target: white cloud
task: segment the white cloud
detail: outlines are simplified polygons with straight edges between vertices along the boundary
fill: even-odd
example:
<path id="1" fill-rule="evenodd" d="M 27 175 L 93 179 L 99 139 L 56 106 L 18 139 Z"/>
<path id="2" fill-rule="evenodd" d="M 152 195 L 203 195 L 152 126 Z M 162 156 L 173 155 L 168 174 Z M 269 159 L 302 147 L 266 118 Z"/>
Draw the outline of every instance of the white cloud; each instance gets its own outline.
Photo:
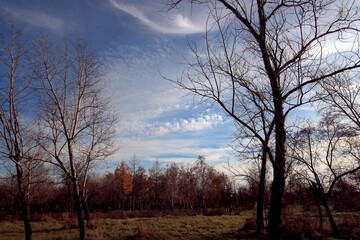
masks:
<path id="1" fill-rule="evenodd" d="M 207 115 L 196 118 L 184 119 L 178 120 L 180 121 L 164 122 L 162 123 L 157 126 L 153 126 L 151 131 L 153 135 L 162 136 L 171 133 L 197 132 L 200 131 L 206 130 L 216 126 L 219 124 L 223 124 L 224 123 L 224 119 L 222 115 L 215 113 Z"/>
<path id="2" fill-rule="evenodd" d="M 134 140 L 127 139 L 122 142 L 120 151 L 116 155 L 112 156 L 112 161 L 129 160 L 135 153 L 139 159 L 146 160 L 158 160 L 162 162 L 192 163 L 195 162 L 197 156 L 201 155 L 205 157 L 208 163 L 226 164 L 231 148 L 220 144 L 215 147 L 204 147 L 204 141 L 200 138 L 189 138 L 185 139 L 172 139 L 171 141 L 162 139 L 132 139 Z"/>
<path id="3" fill-rule="evenodd" d="M 102 53 L 105 73 L 107 95 L 111 98 L 120 116 L 119 132 L 123 135 L 131 135 L 140 136 L 145 134 L 149 134 L 149 128 L 156 119 L 160 121 L 159 118 L 169 113 L 187 111 L 189 111 L 192 105 L 192 98 L 183 97 L 185 93 L 178 89 L 174 88 L 170 82 L 162 78 L 159 72 L 166 71 L 166 77 L 176 78 L 176 75 L 182 71 L 183 66 L 175 63 L 181 56 L 180 49 L 176 48 L 172 42 L 164 37 L 160 38 L 147 38 L 141 47 L 137 47 L 125 45 L 112 44 L 117 47 L 110 48 L 107 52 Z"/>
<path id="4" fill-rule="evenodd" d="M 9 14 L 14 17 L 23 21 L 28 24 L 48 30 L 54 31 L 58 31 L 62 32 L 63 31 L 64 23 L 63 21 L 55 17 L 49 15 L 43 12 L 34 11 L 15 8 L 3 7 L 4 10 Z"/>
<path id="5" fill-rule="evenodd" d="M 176 79 L 182 73 L 184 65 L 178 64 L 182 59 L 184 46 L 174 43 L 171 37 L 163 35 L 155 35 L 143 40 L 142 46 L 126 45 L 121 45 L 114 41 L 106 52 L 101 53 L 106 68 L 105 75 L 108 94 L 112 99 L 120 116 L 119 130 L 120 134 L 120 150 L 116 155 L 112 156 L 113 162 L 130 159 L 135 153 L 140 160 L 156 160 L 168 162 L 190 163 L 195 161 L 198 155 L 204 155 L 209 163 L 227 159 L 228 149 L 226 145 L 225 135 L 229 134 L 231 126 L 220 113 L 210 106 L 196 107 L 193 96 L 183 96 L 187 93 L 173 87 L 171 83 L 160 76 L 159 72 L 172 79 Z M 140 18 L 142 13 L 137 12 L 133 10 Z"/>
<path id="6" fill-rule="evenodd" d="M 149 10 L 153 13 L 156 11 L 156 15 L 149 14 L 151 18 L 147 15 L 141 10 L 140 11 L 141 6 L 137 6 L 124 3 L 118 0 L 109 0 L 112 6 L 119 10 L 128 14 L 138 19 L 144 24 L 154 30 L 161 33 L 172 34 L 189 34 L 200 33 L 205 31 L 205 24 L 204 17 L 202 20 L 194 21 L 187 16 L 180 13 L 176 13 L 170 18 L 164 13 L 155 10 Z"/>

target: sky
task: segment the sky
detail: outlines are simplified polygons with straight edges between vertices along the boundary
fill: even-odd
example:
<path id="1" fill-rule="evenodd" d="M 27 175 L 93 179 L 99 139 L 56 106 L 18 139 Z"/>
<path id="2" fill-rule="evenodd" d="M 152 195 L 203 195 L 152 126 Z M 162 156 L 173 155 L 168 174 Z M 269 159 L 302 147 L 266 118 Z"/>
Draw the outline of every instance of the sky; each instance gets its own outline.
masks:
<path id="1" fill-rule="evenodd" d="M 208 9 L 185 6 L 171 11 L 165 11 L 165 0 L 85 0 L 46 0 L 0 0 L 0 19 L 11 19 L 16 25 L 25 27 L 25 31 L 31 34 L 43 34 L 51 39 L 60 40 L 66 35 L 79 35 L 87 38 L 104 63 L 104 94 L 110 97 L 115 110 L 119 116 L 117 140 L 120 150 L 109 159 L 104 169 L 111 171 L 123 160 L 127 161 L 134 156 L 149 166 L 156 160 L 164 164 L 172 162 L 192 164 L 199 155 L 204 155 L 208 163 L 219 168 L 226 166 L 228 160 L 234 157 L 229 146 L 232 140 L 233 123 L 216 106 L 209 103 L 200 105 L 196 98 L 177 88 L 166 79 L 178 79 L 185 67 L 185 60 L 192 57 L 188 42 L 203 43 L 203 38 Z"/>

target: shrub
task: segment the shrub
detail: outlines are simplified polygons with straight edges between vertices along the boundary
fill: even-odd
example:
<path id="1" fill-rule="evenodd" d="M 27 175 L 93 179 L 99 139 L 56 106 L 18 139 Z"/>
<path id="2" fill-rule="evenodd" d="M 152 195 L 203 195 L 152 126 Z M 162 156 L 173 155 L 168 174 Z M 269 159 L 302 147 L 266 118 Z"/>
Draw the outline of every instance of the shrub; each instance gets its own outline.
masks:
<path id="1" fill-rule="evenodd" d="M 322 239 L 323 237 L 322 231 L 317 227 L 317 223 L 315 218 L 299 216 L 288 218 L 287 218 L 284 225 L 283 226 L 283 233 L 284 239 Z"/>
<path id="2" fill-rule="evenodd" d="M 225 209 L 221 208 L 217 208 L 215 209 L 205 210 L 204 213 L 205 216 L 221 216 L 225 214 Z"/>

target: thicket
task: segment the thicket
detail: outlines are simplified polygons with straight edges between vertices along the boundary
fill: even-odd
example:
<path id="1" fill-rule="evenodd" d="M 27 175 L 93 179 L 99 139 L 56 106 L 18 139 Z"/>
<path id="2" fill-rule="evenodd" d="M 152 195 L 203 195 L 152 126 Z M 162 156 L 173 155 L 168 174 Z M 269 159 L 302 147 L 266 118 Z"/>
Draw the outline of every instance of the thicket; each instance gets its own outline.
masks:
<path id="1" fill-rule="evenodd" d="M 256 203 L 257 185 L 249 180 L 236 183 L 233 179 L 206 163 L 204 157 L 199 157 L 192 166 L 172 163 L 162 167 L 158 161 L 148 170 L 139 164 L 134 166 L 131 162 L 122 162 L 113 172 L 109 172 L 102 175 L 90 175 L 85 190 L 89 209 L 93 217 L 121 218 L 136 217 L 150 217 L 162 215 L 189 215 L 201 213 L 205 215 L 221 215 L 229 213 L 236 213 L 245 209 L 255 209 Z M 66 177 L 62 179 L 52 179 L 49 174 L 47 181 L 39 182 L 33 187 L 30 201 L 31 221 L 47 220 L 47 218 L 62 219 L 66 218 L 67 214 L 74 214 L 75 208 L 72 193 L 71 185 Z M 310 187 L 292 175 L 287 182 L 284 203 L 286 207 L 295 207 L 304 212 L 309 212 L 322 214 L 321 207 L 315 192 Z M 360 211 L 359 194 L 356 186 L 358 177 L 353 175 L 347 179 L 338 183 L 330 199 L 330 203 L 333 209 L 339 211 Z M 15 180 L 10 178 L 0 181 L 0 220 L 21 218 L 22 212 L 18 198 L 18 192 Z M 265 195 L 265 207 L 269 207 L 269 188 Z"/>

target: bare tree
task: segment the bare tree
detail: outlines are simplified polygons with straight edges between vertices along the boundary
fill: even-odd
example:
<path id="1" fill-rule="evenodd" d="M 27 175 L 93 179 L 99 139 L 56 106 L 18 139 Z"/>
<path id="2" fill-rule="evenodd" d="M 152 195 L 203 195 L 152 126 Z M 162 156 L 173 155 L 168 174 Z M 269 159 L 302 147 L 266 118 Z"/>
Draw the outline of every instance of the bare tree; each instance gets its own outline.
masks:
<path id="1" fill-rule="evenodd" d="M 330 78 L 323 82 L 322 81 L 321 87 L 318 93 L 322 98 L 322 102 L 319 104 L 320 108 L 319 110 L 325 115 L 332 116 L 338 119 L 342 118 L 341 119 L 342 122 L 352 127 L 354 131 L 358 131 L 360 128 L 360 84 L 359 80 L 360 74 L 358 71 L 352 71 L 352 72 L 339 75 L 335 77 Z"/>
<path id="2" fill-rule="evenodd" d="M 180 196 L 179 191 L 179 184 L 180 172 L 179 167 L 176 163 L 172 163 L 165 169 L 164 178 L 165 180 L 166 178 L 166 186 L 165 193 L 166 201 L 170 209 L 174 209 L 179 206 L 179 200 Z"/>
<path id="3" fill-rule="evenodd" d="M 163 170 L 160 165 L 160 161 L 156 160 L 149 171 L 150 174 L 148 180 L 149 178 L 149 182 L 150 186 L 149 185 L 150 191 L 151 199 L 153 203 L 153 206 L 152 206 L 155 211 L 159 209 L 159 205 L 160 201 L 159 201 L 162 196 L 161 195 L 161 175 L 163 174 Z"/>
<path id="4" fill-rule="evenodd" d="M 206 192 L 209 187 L 209 181 L 208 176 L 209 166 L 206 164 L 204 156 L 198 156 L 193 171 L 196 181 L 197 199 L 199 208 L 203 210 L 207 209 L 206 208 L 206 203 L 205 198 Z"/>
<path id="5" fill-rule="evenodd" d="M 93 50 L 85 40 L 77 38 L 73 40 L 68 40 L 63 48 L 57 48 L 45 40 L 38 40 L 39 47 L 38 56 L 34 64 L 37 83 L 37 90 L 39 94 L 39 123 L 42 130 L 42 135 L 38 142 L 50 157 L 46 161 L 58 167 L 71 181 L 81 240 L 85 238 L 85 227 L 83 213 L 84 194 L 88 171 L 96 161 L 105 159 L 115 151 L 113 142 L 115 135 L 114 125 L 116 118 L 112 112 L 108 101 L 101 96 L 101 88 L 100 63 Z"/>
<path id="6" fill-rule="evenodd" d="M 140 161 L 137 157 L 136 155 L 133 155 L 129 161 L 129 168 L 131 176 L 132 182 L 131 200 L 131 209 L 134 210 L 135 208 L 135 198 L 136 180 L 136 174 L 140 166 Z"/>
<path id="7" fill-rule="evenodd" d="M 210 19 L 208 23 L 208 32 L 205 38 L 205 48 L 203 52 L 196 47 L 192 48 L 195 55 L 195 62 L 189 62 L 189 69 L 178 82 L 179 86 L 199 96 L 204 100 L 214 101 L 223 108 L 226 113 L 235 119 L 255 135 L 257 134 L 236 111 L 238 106 L 242 104 L 238 97 L 239 92 L 246 91 L 256 94 L 269 101 L 272 105 L 263 110 L 273 115 L 275 136 L 274 157 L 272 162 L 273 172 L 273 180 L 271 190 L 271 199 L 269 215 L 269 234 L 271 239 L 281 239 L 281 218 L 286 170 L 286 128 L 287 116 L 295 109 L 314 100 L 315 95 L 313 90 L 319 82 L 337 75 L 360 67 L 359 56 L 359 20 L 357 8 L 354 1 L 336 1 L 332 0 L 312 1 L 301 1 L 285 0 L 281 1 L 255 0 L 248 1 L 228 0 L 168 0 L 169 8 L 173 8 L 184 2 L 189 2 L 193 4 L 206 4 L 210 10 Z M 352 41 L 345 48 L 341 46 L 347 41 Z"/>
<path id="8" fill-rule="evenodd" d="M 21 205 L 24 225 L 25 229 L 25 239 L 32 239 L 32 230 L 30 222 L 30 197 L 32 182 L 32 175 L 40 165 L 34 159 L 36 156 L 36 145 L 33 138 L 33 130 L 31 124 L 31 116 L 26 111 L 25 104 L 29 104 L 30 84 L 31 72 L 27 61 L 29 56 L 30 46 L 25 40 L 22 30 L 17 30 L 14 26 L 10 26 L 9 32 L 3 34 L 1 39 L 0 50 L 1 64 L 0 68 L 4 71 L 1 72 L 0 99 L 0 156 L 4 159 L 10 160 L 11 164 L 9 171 L 11 176 L 15 178 L 17 182 L 18 194 Z"/>
<path id="9" fill-rule="evenodd" d="M 247 98 L 248 102 L 240 104 L 242 108 L 241 112 L 244 112 L 247 117 L 246 123 L 247 127 L 244 127 L 245 122 L 240 122 L 235 120 L 237 129 L 235 133 L 236 137 L 236 145 L 233 149 L 237 152 L 238 158 L 244 161 L 248 160 L 258 162 L 260 159 L 260 164 L 258 170 L 259 174 L 252 175 L 252 178 L 257 175 L 259 179 L 254 179 L 258 186 L 256 212 L 256 218 L 257 234 L 262 235 L 265 233 L 264 216 L 265 188 L 266 190 L 266 178 L 268 158 L 273 162 L 274 158 L 273 153 L 271 149 L 270 142 L 273 135 L 274 121 L 269 119 L 273 116 L 268 116 L 265 111 L 266 107 L 258 100 L 256 95 L 244 96 L 242 97 Z M 248 176 L 245 169 L 245 174 L 240 172 L 236 167 L 230 165 L 230 171 L 234 173 L 238 176 L 245 175 L 246 179 Z M 250 127 L 253 131 L 248 131 Z M 257 134 L 253 134 L 255 130 Z M 242 95 L 241 91 L 239 94 Z"/>
<path id="10" fill-rule="evenodd" d="M 359 138 L 356 132 L 351 131 L 347 126 L 341 123 L 332 117 L 326 116 L 317 126 L 312 123 L 300 128 L 293 136 L 290 147 L 292 151 L 290 151 L 291 157 L 295 159 L 298 163 L 297 170 L 310 184 L 315 191 L 321 203 L 324 207 L 330 223 L 334 236 L 338 237 L 340 233 L 330 209 L 329 200 L 334 188 L 339 181 L 360 170 L 360 165 L 358 152 L 359 150 Z"/>

